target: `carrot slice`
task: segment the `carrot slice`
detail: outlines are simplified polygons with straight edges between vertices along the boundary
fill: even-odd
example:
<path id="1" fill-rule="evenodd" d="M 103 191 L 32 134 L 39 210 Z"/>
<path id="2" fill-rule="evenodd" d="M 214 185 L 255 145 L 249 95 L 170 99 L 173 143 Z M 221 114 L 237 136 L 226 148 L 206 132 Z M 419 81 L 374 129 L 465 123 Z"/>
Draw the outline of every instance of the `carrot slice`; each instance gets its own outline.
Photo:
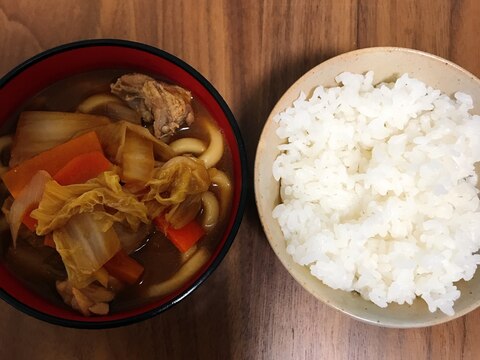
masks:
<path id="1" fill-rule="evenodd" d="M 78 155 L 94 151 L 103 151 L 96 133 L 92 131 L 71 140 L 65 143 L 43 152 L 32 158 L 23 162 L 3 175 L 2 178 L 7 188 L 13 197 L 16 198 L 24 187 L 39 170 L 45 170 L 51 175 L 55 174 L 71 160 Z"/>
<path id="2" fill-rule="evenodd" d="M 102 152 L 98 151 L 88 153 L 79 155 L 67 163 L 53 178 L 55 180 L 61 185 L 67 185 L 83 183 L 97 176 L 101 173 L 109 169 L 112 165 L 105 157 Z M 30 216 L 31 212 L 37 208 L 39 204 L 35 204 L 26 211 L 23 217 L 22 222 L 30 231 L 35 232 L 37 221 Z"/>
<path id="3" fill-rule="evenodd" d="M 72 159 L 52 177 L 61 185 L 65 186 L 67 185 L 83 183 L 91 179 L 96 177 L 101 173 L 110 169 L 112 165 L 106 157 L 104 156 L 102 151 L 95 151 L 78 155 Z"/>
<path id="4" fill-rule="evenodd" d="M 115 254 L 108 262 L 104 264 L 104 267 L 110 275 L 123 282 L 131 285 L 137 283 L 144 271 L 143 266 L 136 261 L 127 254 L 124 250 L 121 250 Z"/>
<path id="5" fill-rule="evenodd" d="M 187 251 L 200 240 L 201 237 L 205 235 L 205 230 L 194 220 L 182 227 L 178 229 L 176 229 L 170 226 L 163 215 L 160 215 L 153 220 L 158 229 L 163 232 L 166 236 L 180 251 L 184 253 Z"/>

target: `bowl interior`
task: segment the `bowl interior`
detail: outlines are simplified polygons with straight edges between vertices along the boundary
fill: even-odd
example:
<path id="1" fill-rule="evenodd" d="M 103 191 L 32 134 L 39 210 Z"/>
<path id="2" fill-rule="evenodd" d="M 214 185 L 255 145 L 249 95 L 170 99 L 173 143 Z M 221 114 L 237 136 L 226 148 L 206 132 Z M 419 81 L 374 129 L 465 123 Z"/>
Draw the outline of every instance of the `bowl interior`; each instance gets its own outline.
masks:
<path id="1" fill-rule="evenodd" d="M 449 317 L 441 312 L 430 313 L 424 301 L 417 299 L 412 306 L 393 304 L 384 309 L 379 307 L 355 294 L 331 289 L 310 274 L 309 270 L 293 262 L 292 257 L 286 253 L 286 244 L 278 223 L 272 216 L 272 211 L 279 202 L 279 183 L 272 177 L 272 163 L 279 153 L 277 148 L 281 141 L 275 134 L 277 126 L 272 117 L 290 106 L 303 90 L 308 96 L 317 85 L 336 86 L 335 77 L 342 72 L 364 73 L 370 70 L 375 71 L 375 83 L 394 79 L 405 73 L 421 80 L 433 87 L 437 88 L 450 95 L 457 91 L 462 91 L 471 95 L 476 106 L 473 111 L 474 115 L 480 113 L 480 82 L 476 77 L 454 64 L 441 58 L 415 50 L 396 48 L 370 48 L 355 51 L 338 56 L 318 65 L 297 81 L 279 100 L 267 120 L 258 145 L 255 164 L 255 191 L 257 206 L 266 235 L 274 251 L 287 270 L 306 290 L 322 301 L 337 309 L 365 322 L 391 327 L 419 327 L 437 324 L 463 315 L 480 305 L 480 275 L 478 271 L 472 281 L 456 283 L 462 294 L 455 304 L 455 316 Z"/>
<path id="2" fill-rule="evenodd" d="M 16 113 L 22 104 L 44 88 L 66 77 L 94 70 L 107 69 L 123 69 L 154 74 L 191 90 L 193 96 L 200 100 L 213 116 L 223 131 L 231 151 L 233 162 L 234 191 L 232 210 L 222 238 L 207 264 L 186 284 L 175 292 L 164 298 L 133 310 L 104 316 L 86 318 L 72 311 L 58 307 L 33 293 L 19 282 L 4 266 L 0 264 L 0 296 L 19 309 L 44 320 L 63 325 L 83 327 L 98 327 L 122 325 L 126 323 L 147 318 L 166 309 L 193 291 L 217 266 L 228 250 L 238 229 L 243 211 L 246 160 L 242 140 L 234 118 L 227 105 L 209 82 L 190 66 L 173 56 L 160 50 L 137 43 L 106 40 L 108 41 L 90 41 L 70 44 L 53 49 L 29 60 L 13 70 L 0 80 L 0 126 L 10 117 Z"/>

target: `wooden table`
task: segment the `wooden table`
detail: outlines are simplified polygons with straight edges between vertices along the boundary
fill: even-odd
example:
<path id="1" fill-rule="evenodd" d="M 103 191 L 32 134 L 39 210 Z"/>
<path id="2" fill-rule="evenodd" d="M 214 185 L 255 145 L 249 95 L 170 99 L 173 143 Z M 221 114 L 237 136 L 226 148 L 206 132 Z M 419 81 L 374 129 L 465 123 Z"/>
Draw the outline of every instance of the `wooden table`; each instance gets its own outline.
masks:
<path id="1" fill-rule="evenodd" d="M 335 55 L 358 48 L 385 45 L 412 47 L 442 56 L 480 76 L 480 0 L 414 0 L 246 1 L 143 1 L 89 0 L 75 1 L 0 0 L 0 75 L 38 52 L 62 43 L 89 38 L 121 38 L 139 41 L 159 47 L 185 60 L 206 76 L 226 99 L 242 129 L 252 170 L 256 146 L 262 127 L 271 109 L 280 96 L 298 77 L 317 64 Z M 251 194 L 241 228 L 234 244 L 224 261 L 206 283 L 185 300 L 167 312 L 142 323 L 110 330 L 86 331 L 56 327 L 27 316 L 0 301 L 0 359 L 147 359 L 151 358 L 222 359 L 468 359 L 480 357 L 480 310 L 461 318 L 432 328 L 409 330 L 382 329 L 358 322 L 318 302 L 293 280 L 275 257 L 263 233 Z"/>

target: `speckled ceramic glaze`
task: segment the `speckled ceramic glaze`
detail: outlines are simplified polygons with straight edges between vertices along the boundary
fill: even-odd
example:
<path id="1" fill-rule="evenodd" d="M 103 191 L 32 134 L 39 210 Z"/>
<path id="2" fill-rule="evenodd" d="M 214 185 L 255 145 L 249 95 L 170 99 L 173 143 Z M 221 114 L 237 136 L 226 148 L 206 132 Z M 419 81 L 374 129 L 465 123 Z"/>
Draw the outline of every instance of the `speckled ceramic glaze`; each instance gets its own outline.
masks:
<path id="1" fill-rule="evenodd" d="M 334 78 L 343 71 L 363 73 L 372 69 L 375 73 L 375 82 L 392 80 L 405 72 L 450 95 L 457 91 L 464 91 L 473 97 L 475 106 L 473 113 L 480 114 L 480 80 L 470 73 L 449 61 L 433 55 L 415 50 L 391 47 L 380 47 L 363 49 L 343 54 L 320 64 L 301 77 L 279 100 L 267 120 L 258 145 L 255 164 L 255 190 L 257 206 L 266 235 L 274 251 L 287 270 L 304 288 L 321 301 L 357 319 L 373 324 L 389 327 L 407 328 L 429 326 L 448 321 L 466 314 L 480 305 L 480 271 L 471 281 L 457 283 L 462 294 L 455 304 L 455 316 L 450 317 L 439 311 L 430 314 L 424 300 L 416 299 L 412 305 L 391 305 L 384 309 L 379 307 L 355 294 L 331 289 L 310 274 L 307 268 L 294 263 L 290 255 L 286 254 L 286 244 L 278 223 L 272 216 L 272 210 L 279 202 L 279 183 L 275 181 L 272 175 L 272 164 L 279 152 L 277 148 L 281 141 L 275 134 L 277 126 L 272 117 L 290 106 L 302 90 L 308 94 L 318 85 L 335 86 Z"/>

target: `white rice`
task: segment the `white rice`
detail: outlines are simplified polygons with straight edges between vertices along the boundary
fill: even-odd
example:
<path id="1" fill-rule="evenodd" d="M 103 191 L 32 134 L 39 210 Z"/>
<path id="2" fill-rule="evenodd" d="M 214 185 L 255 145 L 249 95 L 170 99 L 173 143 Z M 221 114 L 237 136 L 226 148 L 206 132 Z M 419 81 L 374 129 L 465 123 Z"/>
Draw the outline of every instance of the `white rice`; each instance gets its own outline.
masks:
<path id="1" fill-rule="evenodd" d="M 281 151 L 273 166 L 274 178 L 281 181 L 281 195 L 283 202 L 274 209 L 273 215 L 279 222 L 287 243 L 287 251 L 297 263 L 307 266 L 312 274 L 332 288 L 357 292 L 381 307 L 386 307 L 388 303 L 411 304 L 417 296 L 425 300 L 431 313 L 439 309 L 449 315 L 454 315 L 453 304 L 461 295 L 454 283 L 462 279 L 471 280 L 480 261 L 480 217 L 478 191 L 474 163 L 480 160 L 480 116 L 470 114 L 473 104 L 470 96 L 458 91 L 453 98 L 405 74 L 394 83 L 373 85 L 373 71 L 366 74 L 341 73 L 336 79 L 339 86 L 330 88 L 317 87 L 309 99 L 303 92 L 293 106 L 274 117 L 279 126 L 276 134 L 286 142 L 279 147 Z"/>

